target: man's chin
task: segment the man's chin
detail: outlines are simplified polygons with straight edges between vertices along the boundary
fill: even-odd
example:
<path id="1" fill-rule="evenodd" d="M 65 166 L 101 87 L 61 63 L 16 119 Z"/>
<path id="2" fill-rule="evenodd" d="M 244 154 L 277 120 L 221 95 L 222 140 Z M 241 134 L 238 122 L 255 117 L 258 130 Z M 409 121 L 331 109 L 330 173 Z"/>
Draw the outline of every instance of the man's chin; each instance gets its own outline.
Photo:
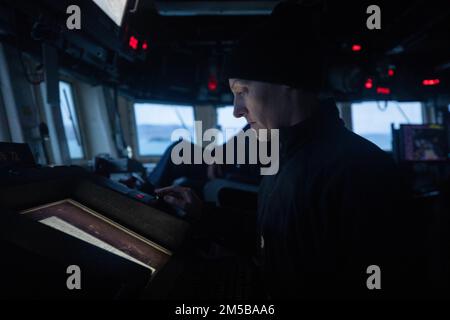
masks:
<path id="1" fill-rule="evenodd" d="M 250 125 L 250 129 L 252 129 L 254 130 L 257 137 L 263 141 L 267 141 L 270 140 L 270 129 L 265 128 L 255 123 Z"/>
<path id="2" fill-rule="evenodd" d="M 255 122 L 250 122 L 252 123 L 248 123 L 250 124 L 250 128 L 255 130 L 257 131 L 261 129 L 263 129 L 259 124 Z"/>

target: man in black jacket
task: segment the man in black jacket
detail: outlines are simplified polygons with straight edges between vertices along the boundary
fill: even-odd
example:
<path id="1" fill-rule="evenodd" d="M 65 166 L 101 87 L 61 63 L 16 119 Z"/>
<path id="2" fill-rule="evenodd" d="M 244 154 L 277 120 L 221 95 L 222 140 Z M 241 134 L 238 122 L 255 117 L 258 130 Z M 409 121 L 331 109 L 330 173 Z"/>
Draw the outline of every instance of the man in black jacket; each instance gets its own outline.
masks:
<path id="1" fill-rule="evenodd" d="M 410 229 L 403 204 L 405 190 L 392 159 L 375 145 L 344 128 L 333 100 L 318 98 L 321 87 L 321 70 L 320 47 L 310 18 L 295 5 L 283 4 L 275 9 L 267 23 L 247 35 L 233 52 L 227 70 L 230 86 L 234 96 L 234 116 L 245 117 L 253 129 L 279 130 L 280 144 L 280 166 L 277 174 L 264 177 L 259 190 L 256 228 L 259 263 L 268 297 L 275 299 L 298 298 L 402 298 L 410 279 L 404 279 L 408 273 Z M 168 188 L 160 191 L 167 202 L 190 211 L 198 211 L 201 205 L 190 189 Z M 299 34 L 298 40 L 291 34 Z"/>

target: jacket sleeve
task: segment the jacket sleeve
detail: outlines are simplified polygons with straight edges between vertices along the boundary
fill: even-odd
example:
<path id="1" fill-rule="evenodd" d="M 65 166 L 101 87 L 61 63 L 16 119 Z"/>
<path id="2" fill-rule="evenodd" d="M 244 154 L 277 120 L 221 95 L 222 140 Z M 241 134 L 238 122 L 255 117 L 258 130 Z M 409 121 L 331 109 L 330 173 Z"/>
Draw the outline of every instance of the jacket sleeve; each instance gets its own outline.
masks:
<path id="1" fill-rule="evenodd" d="M 194 236 L 215 241 L 228 248 L 245 253 L 251 254 L 255 251 L 256 228 L 256 213 L 254 212 L 239 210 L 235 208 L 218 207 L 211 203 L 205 203 L 201 219 L 194 224 Z"/>

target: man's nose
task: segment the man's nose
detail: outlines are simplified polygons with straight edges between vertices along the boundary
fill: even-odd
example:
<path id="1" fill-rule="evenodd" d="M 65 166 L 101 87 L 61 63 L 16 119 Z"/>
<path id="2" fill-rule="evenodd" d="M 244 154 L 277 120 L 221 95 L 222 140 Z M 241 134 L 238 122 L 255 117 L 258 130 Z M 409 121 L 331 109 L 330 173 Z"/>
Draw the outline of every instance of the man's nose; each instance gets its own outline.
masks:
<path id="1" fill-rule="evenodd" d="M 233 116 L 237 118 L 239 118 L 244 116 L 247 114 L 247 110 L 245 106 L 242 103 L 238 102 L 235 99 L 234 103 Z"/>

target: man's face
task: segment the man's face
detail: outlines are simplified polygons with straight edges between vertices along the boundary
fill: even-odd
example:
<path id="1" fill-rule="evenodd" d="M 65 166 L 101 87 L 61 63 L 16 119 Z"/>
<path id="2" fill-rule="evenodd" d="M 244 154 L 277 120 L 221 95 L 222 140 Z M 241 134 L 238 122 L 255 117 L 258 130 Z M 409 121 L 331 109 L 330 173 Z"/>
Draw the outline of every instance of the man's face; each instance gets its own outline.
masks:
<path id="1" fill-rule="evenodd" d="M 283 107 L 284 103 L 283 99 L 286 99 L 286 95 L 283 95 L 283 88 L 284 86 L 255 81 L 250 81 L 238 79 L 229 79 L 230 88 L 234 95 L 234 117 L 244 117 L 254 130 L 263 129 L 271 129 L 278 128 L 282 125 L 284 118 L 290 116 L 282 113 L 285 111 Z"/>

